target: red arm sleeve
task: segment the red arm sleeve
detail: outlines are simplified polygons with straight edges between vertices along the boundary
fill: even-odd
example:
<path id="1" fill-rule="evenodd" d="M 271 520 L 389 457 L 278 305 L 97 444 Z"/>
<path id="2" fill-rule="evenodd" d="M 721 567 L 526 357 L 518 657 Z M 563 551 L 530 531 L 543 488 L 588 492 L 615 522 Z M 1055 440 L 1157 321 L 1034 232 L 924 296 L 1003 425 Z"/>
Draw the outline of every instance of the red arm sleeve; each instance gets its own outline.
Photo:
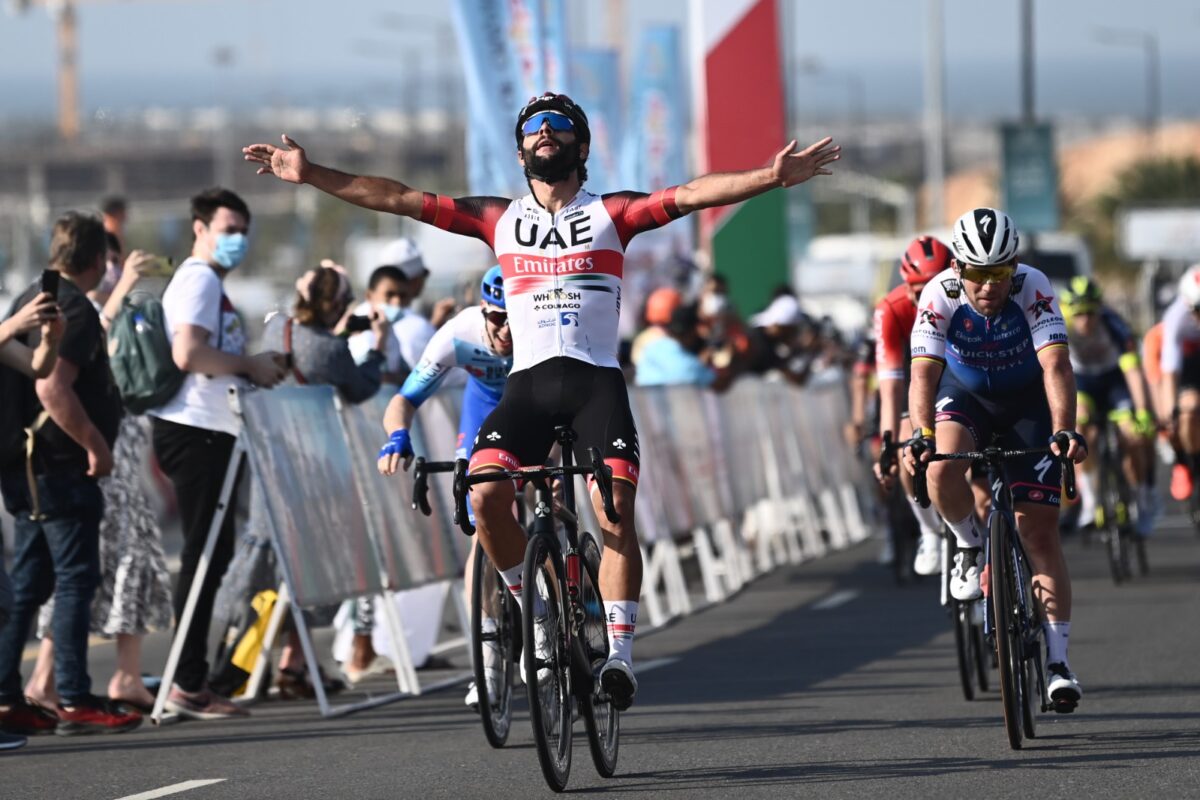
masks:
<path id="1" fill-rule="evenodd" d="M 676 187 L 672 187 L 649 194 L 627 191 L 604 195 L 603 200 L 605 207 L 616 226 L 623 247 L 628 246 L 629 242 L 636 234 L 662 226 L 682 215 L 675 202 Z"/>
<path id="2" fill-rule="evenodd" d="M 496 224 L 511 202 L 507 199 L 495 197 L 475 197 L 451 198 L 447 196 L 424 193 L 420 217 L 420 221 L 453 233 L 475 237 L 494 247 L 494 235 Z"/>

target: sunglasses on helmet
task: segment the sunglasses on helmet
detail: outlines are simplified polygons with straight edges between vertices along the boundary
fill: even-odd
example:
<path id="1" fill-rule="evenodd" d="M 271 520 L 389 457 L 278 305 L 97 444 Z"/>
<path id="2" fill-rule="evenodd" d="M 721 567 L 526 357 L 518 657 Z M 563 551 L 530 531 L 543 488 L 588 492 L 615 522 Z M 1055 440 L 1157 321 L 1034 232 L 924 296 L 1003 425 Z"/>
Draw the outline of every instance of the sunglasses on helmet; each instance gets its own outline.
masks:
<path id="1" fill-rule="evenodd" d="M 572 120 L 566 115 L 556 111 L 543 111 L 535 114 L 525 121 L 522 126 L 522 134 L 527 136 L 537 133 L 544 123 L 548 123 L 551 130 L 559 132 L 575 131 L 575 126 Z"/>

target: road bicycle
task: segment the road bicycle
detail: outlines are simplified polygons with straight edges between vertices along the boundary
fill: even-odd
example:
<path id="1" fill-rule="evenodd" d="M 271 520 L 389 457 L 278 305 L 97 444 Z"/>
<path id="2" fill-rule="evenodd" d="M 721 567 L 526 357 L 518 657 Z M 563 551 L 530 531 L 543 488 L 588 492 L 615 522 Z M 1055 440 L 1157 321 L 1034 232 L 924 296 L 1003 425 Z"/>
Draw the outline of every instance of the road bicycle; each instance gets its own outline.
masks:
<path id="1" fill-rule="evenodd" d="M 1068 498 L 1075 499 L 1074 463 L 1064 457 L 1053 456 L 1049 448 L 1008 450 L 992 445 L 980 451 L 941 454 L 933 453 L 925 463 L 920 460 L 921 452 L 914 452 L 919 464 L 913 487 L 919 503 L 928 508 L 929 502 L 925 470 L 929 462 L 952 460 L 974 460 L 985 470 L 992 496 L 985 547 L 989 577 L 986 597 L 985 633 L 993 639 L 999 668 L 1001 697 L 1006 730 L 1011 748 L 1020 750 L 1023 738 L 1036 738 L 1036 714 L 1053 708 L 1047 695 L 1043 656 L 1045 650 L 1041 613 L 1033 597 L 1031 568 L 1017 532 L 1010 490 L 1003 463 L 1014 458 L 1050 454 L 1063 463 L 1063 485 Z M 1071 440 L 1066 434 L 1060 434 L 1055 441 L 1064 454 Z"/>
<path id="2" fill-rule="evenodd" d="M 891 488 L 884 490 L 888 533 L 892 546 L 893 559 L 892 564 L 894 578 L 898 584 L 904 585 L 917 577 L 913 567 L 916 550 L 920 535 L 919 525 L 905 497 L 903 488 L 897 476 L 893 479 Z M 901 444 L 894 442 L 892 431 L 886 431 L 882 434 L 879 461 L 881 474 L 887 475 L 893 466 L 897 465 L 897 457 Z"/>
<path id="3" fill-rule="evenodd" d="M 1098 482 L 1095 525 L 1107 554 L 1113 582 L 1118 585 L 1133 577 L 1132 559 L 1136 558 L 1140 575 L 1149 573 L 1144 539 L 1135 533 L 1132 520 L 1133 500 L 1132 492 L 1123 470 L 1121 445 L 1116 424 L 1110 419 L 1106 419 L 1097 441 Z"/>
<path id="4" fill-rule="evenodd" d="M 494 748 L 504 747 L 511 729 L 515 677 L 521 646 L 520 616 L 516 602 L 478 541 L 473 544 L 473 568 L 470 576 L 471 598 L 469 643 L 473 673 L 482 725 L 487 742 Z M 432 511 L 428 498 L 428 475 L 438 473 L 452 473 L 456 468 L 456 462 L 430 462 L 419 456 L 414 462 L 412 506 L 429 516 Z M 517 502 L 518 518 L 524 528 L 524 504 Z M 487 680 L 490 667 L 492 681 Z"/>
<path id="5" fill-rule="evenodd" d="M 611 468 L 605 465 L 597 448 L 588 449 L 589 465 L 575 465 L 573 447 L 577 437 L 571 426 L 556 426 L 555 431 L 562 455 L 562 466 L 527 467 L 468 474 L 466 460 L 457 460 L 454 475 L 455 521 L 468 536 L 475 532 L 467 517 L 467 496 L 470 486 L 509 479 L 534 486 L 534 513 L 525 556 L 522 595 L 522 666 L 538 758 L 547 784 L 555 791 L 564 791 L 570 775 L 575 708 L 583 719 L 593 762 L 601 777 L 611 777 L 615 772 L 619 747 L 620 714 L 602 689 L 597 674 L 608 658 L 610 646 L 599 581 L 600 550 L 591 534 L 581 530 L 575 509 L 574 476 L 591 476 L 601 497 L 605 515 L 613 524 L 621 521 L 613 503 Z M 561 503 L 555 500 L 551 482 L 561 481 Z M 554 520 L 561 521 L 565 541 L 561 541 Z"/>

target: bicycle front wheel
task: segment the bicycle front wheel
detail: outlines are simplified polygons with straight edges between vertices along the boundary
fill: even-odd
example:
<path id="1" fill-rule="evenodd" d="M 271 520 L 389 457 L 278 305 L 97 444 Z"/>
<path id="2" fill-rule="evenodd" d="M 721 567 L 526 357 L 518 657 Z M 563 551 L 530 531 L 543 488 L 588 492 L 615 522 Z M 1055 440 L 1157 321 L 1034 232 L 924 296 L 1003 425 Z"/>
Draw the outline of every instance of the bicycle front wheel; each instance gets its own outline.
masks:
<path id="1" fill-rule="evenodd" d="M 502 748 L 506 742 L 511 727 L 515 648 L 517 635 L 514 608 L 515 602 L 480 544 L 476 542 L 474 550 L 472 584 L 472 656 L 481 720 L 486 739 L 493 748 Z"/>
<path id="2" fill-rule="evenodd" d="M 574 679 L 592 757 L 597 772 L 603 777 L 612 777 L 615 772 L 618 757 L 620 720 L 617 708 L 600 695 L 597 675 L 607 659 L 610 647 L 603 603 L 598 580 L 600 552 L 595 540 L 587 532 L 580 534 L 580 554 L 582 562 L 580 596 L 578 600 L 583 612 L 582 626 L 574 640 L 577 649 L 572 659 L 577 667 Z"/>
<path id="3" fill-rule="evenodd" d="M 951 600 L 951 613 L 954 624 L 955 640 L 960 681 L 964 697 L 968 701 L 974 700 L 975 694 L 972 673 L 976 656 L 974 652 L 975 643 L 971 633 L 970 615 L 969 604 Z"/>
<path id="4" fill-rule="evenodd" d="M 993 627 L 1000 679 L 1000 690 L 1006 731 L 1012 749 L 1020 749 L 1022 740 L 1022 719 L 1020 643 L 1019 621 L 1015 609 L 1015 594 L 1010 574 L 1011 570 L 1009 537 L 1014 535 L 1003 514 L 993 512 L 989 539 L 990 583 L 989 595 L 993 612 Z"/>
<path id="5" fill-rule="evenodd" d="M 569 639 L 561 579 L 565 575 L 560 554 L 550 535 L 539 533 L 533 536 L 527 545 L 522 589 L 523 621 L 523 666 L 536 749 L 544 778 L 551 789 L 559 793 L 565 789 L 571 769 L 573 721 L 570 659 L 567 647 Z"/>

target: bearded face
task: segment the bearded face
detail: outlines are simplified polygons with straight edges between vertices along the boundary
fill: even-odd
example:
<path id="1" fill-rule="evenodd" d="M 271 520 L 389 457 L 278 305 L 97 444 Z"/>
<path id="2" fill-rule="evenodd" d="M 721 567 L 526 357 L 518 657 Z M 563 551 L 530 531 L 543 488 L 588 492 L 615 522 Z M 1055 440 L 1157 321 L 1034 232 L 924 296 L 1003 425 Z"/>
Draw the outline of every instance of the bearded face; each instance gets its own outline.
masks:
<path id="1" fill-rule="evenodd" d="M 569 141 L 564 142 L 554 135 L 543 131 L 525 139 L 533 144 L 522 148 L 526 179 L 534 179 L 551 184 L 566 180 L 573 171 L 582 165 L 579 155 L 579 145 L 572 134 Z"/>

